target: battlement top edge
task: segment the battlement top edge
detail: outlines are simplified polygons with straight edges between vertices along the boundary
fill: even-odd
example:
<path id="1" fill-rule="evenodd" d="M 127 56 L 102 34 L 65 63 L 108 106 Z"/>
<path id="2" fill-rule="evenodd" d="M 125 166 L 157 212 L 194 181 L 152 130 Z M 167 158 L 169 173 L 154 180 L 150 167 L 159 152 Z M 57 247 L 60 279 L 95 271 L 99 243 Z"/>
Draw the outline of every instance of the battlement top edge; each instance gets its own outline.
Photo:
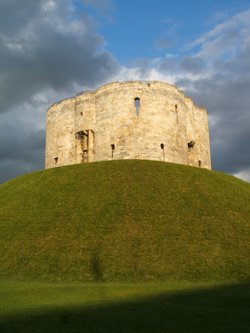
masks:
<path id="1" fill-rule="evenodd" d="M 159 86 L 172 89 L 179 93 L 181 96 L 187 99 L 192 103 L 198 107 L 198 108 L 206 111 L 206 109 L 202 106 L 196 105 L 190 97 L 186 95 L 185 94 L 182 90 L 178 89 L 175 85 L 171 84 L 170 83 L 157 80 L 150 81 L 140 80 L 131 80 L 129 81 L 117 81 L 109 82 L 103 85 L 102 85 L 96 89 L 90 90 L 85 90 L 76 94 L 76 95 L 71 97 L 60 100 L 56 102 L 49 106 L 48 111 L 61 104 L 61 103 L 73 100 L 75 100 L 75 102 L 78 98 L 96 95 L 98 95 L 106 91 L 115 89 L 121 87 L 127 87 L 134 86 L 147 85 L 149 88 L 151 85 L 155 86 Z"/>

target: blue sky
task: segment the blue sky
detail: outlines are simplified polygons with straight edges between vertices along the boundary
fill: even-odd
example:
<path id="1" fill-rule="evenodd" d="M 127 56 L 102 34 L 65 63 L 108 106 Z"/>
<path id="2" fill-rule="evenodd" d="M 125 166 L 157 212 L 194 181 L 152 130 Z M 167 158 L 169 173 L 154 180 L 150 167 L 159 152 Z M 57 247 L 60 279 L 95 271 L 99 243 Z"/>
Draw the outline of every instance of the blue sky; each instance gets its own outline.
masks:
<path id="1" fill-rule="evenodd" d="M 162 0 L 149 1 L 141 0 L 117 0 L 108 6 L 106 11 L 101 10 L 92 6 L 82 4 L 80 8 L 87 10 L 92 17 L 98 22 L 98 28 L 106 42 L 106 47 L 122 64 L 130 64 L 134 59 L 162 57 L 167 54 L 183 55 L 192 52 L 192 49 L 187 49 L 188 43 L 207 31 L 215 25 L 236 13 L 249 8 L 250 1 L 220 0 L 174 0 L 176 1 Z"/>
<path id="2" fill-rule="evenodd" d="M 0 183 L 20 174 L 44 168 L 45 122 L 46 110 L 53 103 L 87 89 L 95 89 L 102 84 L 112 81 L 141 80 L 158 80 L 174 84 L 197 103 L 207 109 L 209 117 L 210 136 L 213 168 L 250 181 L 250 4 L 250 0 L 178 0 L 172 1 L 162 0 L 11 0 L 0 0 Z"/>

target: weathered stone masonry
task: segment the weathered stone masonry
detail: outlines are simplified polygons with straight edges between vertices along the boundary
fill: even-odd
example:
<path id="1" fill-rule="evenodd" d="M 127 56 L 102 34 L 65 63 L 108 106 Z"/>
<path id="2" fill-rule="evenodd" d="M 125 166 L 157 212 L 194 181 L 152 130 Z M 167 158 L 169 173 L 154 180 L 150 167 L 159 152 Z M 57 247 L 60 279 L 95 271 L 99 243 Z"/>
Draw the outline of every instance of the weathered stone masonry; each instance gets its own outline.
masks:
<path id="1" fill-rule="evenodd" d="M 79 93 L 76 97 L 63 100 L 51 106 L 47 113 L 46 142 L 46 168 L 58 166 L 96 161 L 118 159 L 144 159 L 157 160 L 190 165 L 211 169 L 209 135 L 207 114 L 205 109 L 197 106 L 173 85 L 156 81 L 150 82 L 132 81 L 120 83 L 116 82 L 107 84 L 92 92 Z"/>

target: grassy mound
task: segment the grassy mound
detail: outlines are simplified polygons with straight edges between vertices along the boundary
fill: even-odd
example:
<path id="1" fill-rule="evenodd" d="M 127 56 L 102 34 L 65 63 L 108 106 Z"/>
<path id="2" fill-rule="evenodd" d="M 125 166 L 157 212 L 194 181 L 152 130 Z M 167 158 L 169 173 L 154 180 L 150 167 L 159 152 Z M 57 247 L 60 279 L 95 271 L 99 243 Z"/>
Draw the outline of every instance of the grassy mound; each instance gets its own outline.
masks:
<path id="1" fill-rule="evenodd" d="M 14 277 L 20 279 L 64 281 L 124 281 L 169 280 L 175 281 L 186 280 L 222 280 L 245 279 L 250 276 L 249 241 L 250 207 L 250 185 L 234 177 L 193 167 L 150 161 L 134 161 L 128 160 L 76 165 L 47 170 L 19 177 L 0 186 L 0 278 Z"/>

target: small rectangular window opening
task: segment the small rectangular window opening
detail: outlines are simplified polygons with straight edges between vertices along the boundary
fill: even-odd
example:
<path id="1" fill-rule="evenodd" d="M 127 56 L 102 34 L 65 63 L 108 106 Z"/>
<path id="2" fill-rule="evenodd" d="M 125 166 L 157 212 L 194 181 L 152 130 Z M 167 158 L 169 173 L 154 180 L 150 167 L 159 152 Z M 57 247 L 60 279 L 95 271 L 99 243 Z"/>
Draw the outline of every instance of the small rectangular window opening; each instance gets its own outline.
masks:
<path id="1" fill-rule="evenodd" d="M 111 144 L 111 155 L 113 159 L 115 147 L 115 144 Z"/>
<path id="2" fill-rule="evenodd" d="M 138 117 L 139 113 L 140 103 L 140 98 L 136 97 L 134 100 L 134 105 L 136 109 L 136 114 Z"/>
<path id="3" fill-rule="evenodd" d="M 162 144 L 161 142 L 160 147 L 162 150 L 162 158 L 165 162 L 165 152 L 164 148 L 165 146 L 163 142 Z"/>

